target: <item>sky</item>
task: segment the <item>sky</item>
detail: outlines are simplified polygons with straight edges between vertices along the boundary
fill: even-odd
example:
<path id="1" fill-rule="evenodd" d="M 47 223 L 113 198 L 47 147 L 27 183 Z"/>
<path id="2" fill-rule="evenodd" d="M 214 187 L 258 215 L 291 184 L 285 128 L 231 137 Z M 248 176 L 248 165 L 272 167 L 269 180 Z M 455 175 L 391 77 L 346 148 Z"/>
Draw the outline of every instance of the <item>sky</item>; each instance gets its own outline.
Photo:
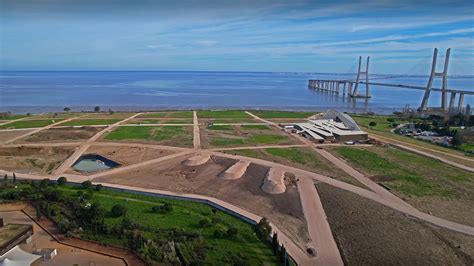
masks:
<path id="1" fill-rule="evenodd" d="M 341 73 L 354 72 L 359 56 L 370 56 L 370 72 L 384 74 L 429 74 L 433 48 L 440 48 L 439 70 L 441 67 L 446 48 L 452 48 L 449 71 L 452 75 L 474 75 L 474 1 L 424 0 L 403 0 L 397 1 L 383 0 L 363 1 L 343 0 L 339 1 L 271 0 L 232 1 L 220 0 L 180 1 L 126 0 L 0 0 L 0 70 L 133 70 L 194 71 L 252 71 Z"/>

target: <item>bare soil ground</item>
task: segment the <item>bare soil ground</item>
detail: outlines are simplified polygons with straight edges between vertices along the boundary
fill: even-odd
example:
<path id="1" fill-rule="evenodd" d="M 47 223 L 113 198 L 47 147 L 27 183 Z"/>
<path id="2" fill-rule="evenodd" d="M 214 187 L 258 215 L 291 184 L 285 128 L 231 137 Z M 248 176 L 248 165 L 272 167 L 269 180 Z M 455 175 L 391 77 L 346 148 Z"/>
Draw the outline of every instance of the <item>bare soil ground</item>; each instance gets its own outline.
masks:
<path id="1" fill-rule="evenodd" d="M 326 184 L 318 183 L 317 187 L 333 233 L 346 265 L 469 265 L 473 263 L 472 256 L 456 247 L 460 242 L 468 244 L 462 245 L 471 255 L 474 237 L 455 234 L 450 231 L 434 233 L 432 227 L 384 206 L 349 192 L 338 189 Z"/>
<path id="2" fill-rule="evenodd" d="M 82 127 L 68 127 L 52 128 L 45 130 L 43 130 L 18 141 L 16 142 L 23 143 L 28 143 L 51 142 L 59 142 L 80 141 L 84 141 L 90 138 L 100 131 L 104 129 L 104 127 L 93 127 L 86 126 Z"/>
<path id="3" fill-rule="evenodd" d="M 163 117 L 165 118 L 135 118 L 127 121 L 125 124 L 192 124 L 193 120 L 189 118 L 167 118 Z"/>
<path id="4" fill-rule="evenodd" d="M 0 131 L 0 143 L 3 142 L 7 141 L 16 137 L 29 133 L 30 132 L 34 130 L 9 130 L 7 131 Z"/>
<path id="5" fill-rule="evenodd" d="M 257 158 L 268 161 L 270 161 L 289 166 L 293 167 L 307 170 L 313 172 L 331 177 L 337 180 L 345 182 L 364 188 L 367 188 L 355 179 L 340 169 L 334 166 L 327 160 L 317 153 L 308 148 L 291 148 L 304 151 L 312 155 L 309 161 L 305 161 L 305 164 L 295 162 L 286 158 L 281 157 L 272 155 L 265 151 L 265 149 L 243 150 L 233 150 L 225 151 L 225 153 L 231 154 L 235 154 Z"/>
<path id="6" fill-rule="evenodd" d="M 0 164 L 3 170 L 14 171 L 20 173 L 38 173 L 43 174 L 52 172 L 57 167 L 74 151 L 74 147 L 24 147 L 0 147 Z"/>
<path id="7" fill-rule="evenodd" d="M 111 176 L 97 178 L 93 181 L 113 183 L 171 191 L 181 193 L 188 193 L 205 195 L 217 198 L 243 208 L 253 213 L 266 217 L 274 223 L 304 249 L 309 238 L 305 219 L 302 210 L 296 186 L 289 179 L 286 192 L 281 194 L 273 195 L 263 192 L 260 187 L 268 168 L 260 165 L 252 164 L 248 167 L 247 172 L 239 180 L 223 180 L 217 176 L 237 161 L 214 156 L 208 163 L 195 167 L 186 167 L 181 162 L 187 158 L 183 157 L 158 164 Z"/>
<path id="8" fill-rule="evenodd" d="M 168 150 L 164 150 L 152 148 L 140 147 L 134 147 L 112 146 L 91 146 L 84 154 L 98 154 L 119 163 L 124 166 L 138 163 L 172 154 L 175 152 Z"/>
<path id="9" fill-rule="evenodd" d="M 28 244 L 21 244 L 20 248 L 27 252 L 32 252 L 37 249 L 50 248 L 57 249 L 58 255 L 53 259 L 49 261 L 44 261 L 41 259 L 36 260 L 32 265 L 34 266 L 45 265 L 124 265 L 122 260 L 84 250 L 78 249 L 61 244 L 53 240 L 51 236 L 35 223 L 27 216 L 19 210 L 9 211 L 11 206 L 6 205 L 4 210 L 3 204 L 0 204 L 0 213 L 3 219 L 4 218 L 6 223 L 12 223 L 29 224 L 33 225 L 34 233 L 32 237 L 32 241 Z"/>

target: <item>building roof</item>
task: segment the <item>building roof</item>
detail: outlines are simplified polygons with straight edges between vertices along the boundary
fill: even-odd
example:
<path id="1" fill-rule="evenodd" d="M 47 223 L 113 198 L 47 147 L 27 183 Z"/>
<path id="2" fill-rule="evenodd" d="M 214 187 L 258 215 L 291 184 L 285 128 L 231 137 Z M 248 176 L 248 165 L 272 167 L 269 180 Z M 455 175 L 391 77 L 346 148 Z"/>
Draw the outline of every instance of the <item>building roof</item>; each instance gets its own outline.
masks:
<path id="1" fill-rule="evenodd" d="M 0 257 L 0 266 L 19 266 L 30 265 L 35 261 L 40 258 L 42 257 L 40 256 L 28 253 L 22 250 L 19 246 L 16 246 Z"/>

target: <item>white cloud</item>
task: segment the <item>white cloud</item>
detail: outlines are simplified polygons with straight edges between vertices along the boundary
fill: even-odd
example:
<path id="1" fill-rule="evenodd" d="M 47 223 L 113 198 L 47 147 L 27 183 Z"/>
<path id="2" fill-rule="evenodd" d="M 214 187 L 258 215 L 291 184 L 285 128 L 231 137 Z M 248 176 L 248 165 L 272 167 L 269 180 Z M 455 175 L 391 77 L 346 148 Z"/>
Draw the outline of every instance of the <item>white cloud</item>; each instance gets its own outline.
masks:
<path id="1" fill-rule="evenodd" d="M 198 40 L 196 41 L 195 42 L 195 43 L 201 46 L 207 47 L 211 47 L 216 45 L 219 42 L 212 40 Z"/>

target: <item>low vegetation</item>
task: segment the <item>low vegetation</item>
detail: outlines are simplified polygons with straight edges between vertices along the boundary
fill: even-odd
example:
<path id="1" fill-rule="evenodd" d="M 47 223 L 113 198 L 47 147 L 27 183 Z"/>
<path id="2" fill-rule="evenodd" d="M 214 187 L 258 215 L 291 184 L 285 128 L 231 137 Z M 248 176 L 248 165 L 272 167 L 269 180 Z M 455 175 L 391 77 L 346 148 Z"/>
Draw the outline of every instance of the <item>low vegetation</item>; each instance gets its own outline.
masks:
<path id="1" fill-rule="evenodd" d="M 250 111 L 254 114 L 262 118 L 268 119 L 277 118 L 298 118 L 303 119 L 301 118 L 306 118 L 315 114 L 314 112 L 305 112 L 285 111 Z"/>
<path id="2" fill-rule="evenodd" d="M 77 126 L 96 125 L 111 125 L 116 123 L 122 120 L 123 119 L 75 119 L 61 124 L 61 126 Z"/>
<path id="3" fill-rule="evenodd" d="M 279 263 L 269 242 L 262 234 L 269 230 L 264 222 L 254 226 L 228 214 L 201 203 L 160 198 L 124 192 L 117 192 L 104 189 L 98 190 L 89 184 L 81 187 L 60 186 L 45 180 L 20 184 L 17 189 L 9 188 L 0 190 L 0 199 L 9 200 L 28 200 L 36 207 L 38 219 L 44 215 L 52 220 L 58 225 L 58 229 L 67 237 L 74 235 L 100 242 L 105 245 L 112 245 L 126 248 L 133 251 L 150 265 L 162 264 L 189 265 L 275 265 Z"/>
<path id="4" fill-rule="evenodd" d="M 141 114 L 139 117 L 140 118 L 191 118 L 194 116 L 193 115 L 192 111 L 176 111 L 174 112 L 157 112 Z"/>
<path id="5" fill-rule="evenodd" d="M 369 148 L 341 147 L 334 147 L 335 152 L 346 159 L 357 168 L 366 173 L 373 178 L 377 180 L 381 180 L 390 187 L 406 195 L 421 197 L 426 196 L 430 196 L 455 197 L 474 189 L 474 178 L 467 172 L 447 165 L 439 161 L 392 148 L 373 147 Z"/>
<path id="6" fill-rule="evenodd" d="M 225 110 L 221 111 L 198 111 L 197 114 L 199 118 L 252 118 L 248 114 L 243 111 L 237 110 Z"/>
<path id="7" fill-rule="evenodd" d="M 62 119 L 44 119 L 40 120 L 22 120 L 2 125 L 0 125 L 0 129 L 14 129 L 29 128 L 33 128 L 44 127 L 60 121 L 62 121 Z"/>
<path id="8" fill-rule="evenodd" d="M 162 144 L 170 145 L 183 146 L 191 146 L 193 137 L 191 133 L 190 129 L 184 126 L 123 126 L 118 128 L 106 136 L 105 139 L 110 140 L 123 140 L 130 139 L 152 141 L 158 142 Z"/>

